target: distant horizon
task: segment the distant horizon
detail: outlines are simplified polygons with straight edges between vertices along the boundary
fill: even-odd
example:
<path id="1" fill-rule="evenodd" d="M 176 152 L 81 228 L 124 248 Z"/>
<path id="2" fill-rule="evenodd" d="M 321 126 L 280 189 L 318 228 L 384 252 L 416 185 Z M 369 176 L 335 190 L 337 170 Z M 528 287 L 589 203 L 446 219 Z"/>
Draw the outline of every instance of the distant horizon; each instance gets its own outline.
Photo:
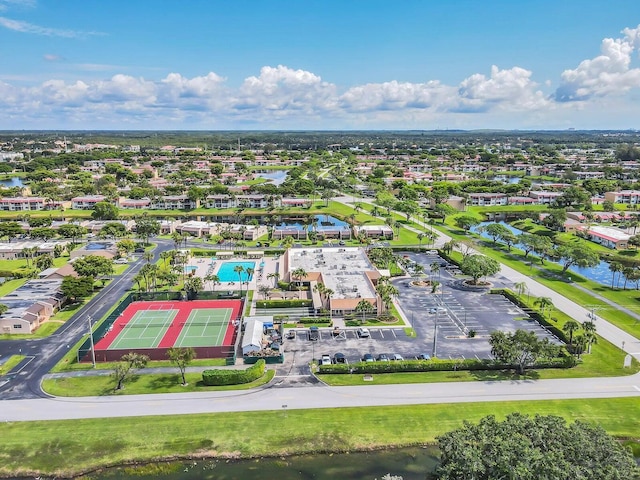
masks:
<path id="1" fill-rule="evenodd" d="M 0 0 L 0 43 L 11 47 L 3 50 L 0 78 L 0 130 L 53 130 L 238 131 L 377 131 L 382 130 L 455 131 L 548 131 L 574 129 L 578 131 L 640 129 L 640 2 L 585 0 L 518 2 L 499 0 L 404 1 L 370 0 L 364 9 L 360 2 L 332 0 L 290 0 L 222 2 L 192 0 L 187 7 L 170 0 L 153 9 L 143 2 L 65 0 Z"/>

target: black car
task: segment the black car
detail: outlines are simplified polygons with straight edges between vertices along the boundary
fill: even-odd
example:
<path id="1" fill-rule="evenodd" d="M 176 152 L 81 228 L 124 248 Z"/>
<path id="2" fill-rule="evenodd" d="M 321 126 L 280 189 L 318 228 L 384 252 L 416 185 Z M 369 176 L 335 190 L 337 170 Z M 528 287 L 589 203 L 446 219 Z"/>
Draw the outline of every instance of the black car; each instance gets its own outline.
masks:
<path id="1" fill-rule="evenodd" d="M 363 355 L 362 360 L 364 362 L 374 362 L 374 358 L 372 354 L 368 353 L 367 353 Z"/>
<path id="2" fill-rule="evenodd" d="M 389 360 L 389 358 L 387 354 L 381 353 L 383 354 L 379 354 L 377 358 L 377 361 L 381 362 L 382 361 L 388 362 Z"/>
<path id="3" fill-rule="evenodd" d="M 334 354 L 334 363 L 339 364 L 347 364 L 348 362 L 344 354 L 339 352 Z"/>
<path id="4" fill-rule="evenodd" d="M 145 249 L 143 248 L 137 248 L 133 251 L 136 253 L 144 253 L 145 251 Z"/>
<path id="5" fill-rule="evenodd" d="M 429 360 L 431 359 L 430 355 L 423 353 L 416 355 L 416 360 Z"/>

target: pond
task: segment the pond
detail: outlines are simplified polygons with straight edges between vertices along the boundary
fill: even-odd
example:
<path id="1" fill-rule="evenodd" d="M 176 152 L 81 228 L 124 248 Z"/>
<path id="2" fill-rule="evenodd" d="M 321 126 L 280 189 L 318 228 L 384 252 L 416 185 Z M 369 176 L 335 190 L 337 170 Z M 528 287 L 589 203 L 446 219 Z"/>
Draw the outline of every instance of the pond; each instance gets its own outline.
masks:
<path id="1" fill-rule="evenodd" d="M 269 170 L 262 173 L 255 172 L 256 178 L 262 177 L 270 181 L 268 182 L 277 185 L 281 185 L 285 180 L 287 176 L 288 172 L 285 170 Z"/>
<path id="2" fill-rule="evenodd" d="M 317 222 L 315 229 L 319 231 L 338 228 L 349 228 L 349 224 L 337 218 L 330 215 L 316 215 L 315 218 Z M 301 223 L 294 221 L 287 221 L 286 218 L 283 222 L 276 226 L 276 228 L 292 228 L 298 230 L 304 230 L 306 226 Z M 306 227 L 310 231 L 314 229 L 313 224 Z"/>
<path id="3" fill-rule="evenodd" d="M 424 480 L 428 472 L 432 472 L 437 465 L 437 451 L 435 447 L 421 448 L 415 447 L 371 452 L 360 452 L 340 454 L 325 454 L 229 461 L 223 459 L 177 462 L 170 464 L 152 464 L 138 469 L 125 467 L 112 469 L 87 477 L 96 480 L 116 479 L 129 480 L 149 480 L 153 479 L 170 480 L 184 480 L 207 479 L 223 480 L 240 479 L 245 480 L 258 479 L 299 480 L 303 479 L 332 480 L 340 479 L 367 480 L 381 479 L 387 474 L 402 476 L 403 480 Z"/>
<path id="4" fill-rule="evenodd" d="M 609 269 L 609 264 L 605 261 L 601 260 L 595 267 L 586 268 L 576 267 L 574 266 L 569 268 L 569 271 L 577 274 L 590 280 L 606 285 L 610 285 L 611 281 L 611 272 Z M 517 235 L 525 232 L 505 222 L 499 222 L 509 229 L 512 232 Z M 471 231 L 475 233 L 479 233 L 478 230 L 481 227 L 495 222 L 483 222 L 480 224 L 472 228 Z M 480 234 L 483 238 L 492 239 L 489 235 L 482 231 Z M 515 248 L 522 248 L 522 244 L 515 244 Z M 528 255 L 531 257 L 538 258 L 533 252 Z M 553 263 L 558 263 L 551 260 L 544 260 Z"/>
<path id="5" fill-rule="evenodd" d="M 19 187 L 23 187 L 24 185 L 21 178 L 19 177 L 8 177 L 10 178 L 5 178 L 1 180 L 0 181 L 0 186 L 2 186 L 6 188 Z"/>

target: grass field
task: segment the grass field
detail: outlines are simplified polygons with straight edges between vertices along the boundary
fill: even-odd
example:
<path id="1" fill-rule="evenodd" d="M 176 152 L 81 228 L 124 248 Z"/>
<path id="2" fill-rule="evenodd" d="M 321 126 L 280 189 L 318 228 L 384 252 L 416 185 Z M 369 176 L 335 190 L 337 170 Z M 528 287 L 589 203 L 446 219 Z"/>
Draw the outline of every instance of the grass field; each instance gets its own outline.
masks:
<path id="1" fill-rule="evenodd" d="M 268 370 L 266 374 L 258 380 L 249 384 L 215 387 L 203 386 L 201 373 L 187 373 L 185 377 L 188 383 L 187 387 L 181 385 L 181 378 L 176 369 L 176 374 L 152 374 L 138 375 L 125 384 L 125 389 L 114 392 L 115 383 L 113 378 L 108 375 L 102 376 L 80 377 L 67 377 L 59 379 L 45 379 L 42 385 L 44 390 L 51 395 L 80 397 L 87 396 L 123 395 L 163 393 L 176 393 L 229 390 L 244 390 L 267 384 L 273 377 L 275 370 Z"/>
<path id="2" fill-rule="evenodd" d="M 433 442 L 438 435 L 461 426 L 463 420 L 476 421 L 487 415 L 494 415 L 500 419 L 513 412 L 561 415 L 569 421 L 583 420 L 599 425 L 616 437 L 637 439 L 640 435 L 640 402 L 635 398 L 622 399 L 568 400 L 529 402 L 476 403 L 463 404 L 303 410 L 288 410 L 284 412 L 251 412 L 152 417 L 142 417 L 65 421 L 0 423 L 0 473 L 9 475 L 28 474 L 69 475 L 102 466 L 134 461 L 139 462 L 179 456 L 274 456 L 323 451 L 347 451 L 380 447 L 415 445 Z"/>
<path id="3" fill-rule="evenodd" d="M 12 355 L 7 361 L 0 365 L 0 376 L 4 375 L 10 371 L 22 361 L 26 357 L 23 355 Z"/>

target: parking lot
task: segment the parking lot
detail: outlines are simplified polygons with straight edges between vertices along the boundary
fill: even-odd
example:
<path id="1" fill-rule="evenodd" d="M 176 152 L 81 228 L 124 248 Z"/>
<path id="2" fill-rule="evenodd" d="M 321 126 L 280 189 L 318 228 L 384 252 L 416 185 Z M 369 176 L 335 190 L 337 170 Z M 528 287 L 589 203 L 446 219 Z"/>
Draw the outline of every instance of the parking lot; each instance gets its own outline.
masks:
<path id="1" fill-rule="evenodd" d="M 422 253 L 407 253 L 406 256 L 424 266 L 425 275 L 430 276 L 432 263 L 441 265 L 432 277 L 442 285 L 435 294 L 431 294 L 431 287 L 410 287 L 411 278 L 394 278 L 393 283 L 399 290 L 398 302 L 418 337 L 408 337 L 403 326 L 369 327 L 370 337 L 358 337 L 356 327 L 347 327 L 336 332 L 333 328 L 318 328 L 317 340 L 313 341 L 309 339 L 309 329 L 297 328 L 295 338 L 285 340 L 285 351 L 306 362 L 317 359 L 326 354 L 332 357 L 338 352 L 343 354 L 349 363 L 361 361 L 366 353 L 377 359 L 382 353 L 390 357 L 396 353 L 407 359 L 411 359 L 421 354 L 453 359 L 472 358 L 491 358 L 491 348 L 488 342 L 491 332 L 498 331 L 512 332 L 518 329 L 533 331 L 541 338 L 548 338 L 555 343 L 561 343 L 534 320 L 529 318 L 528 314 L 501 295 L 487 293 L 489 289 L 473 290 L 465 289 L 461 283 L 462 275 L 436 254 Z M 512 287 L 510 282 L 499 275 L 489 279 L 495 287 Z M 472 339 L 468 334 L 470 330 L 476 332 Z"/>
<path id="2" fill-rule="evenodd" d="M 441 283 L 441 287 L 432 295 L 430 287 L 414 287 L 409 285 L 410 279 L 398 279 L 393 282 L 399 290 L 398 302 L 418 334 L 418 341 L 431 349 L 427 352 L 442 358 L 491 358 L 488 336 L 495 331 L 513 332 L 518 329 L 533 331 L 541 338 L 548 338 L 555 343 L 560 342 L 526 313 L 503 296 L 488 293 L 488 289 L 476 290 L 466 289 L 461 282 L 462 276 L 454 267 L 449 265 L 436 254 L 424 254 L 409 253 L 405 256 L 425 266 L 425 272 L 431 272 L 431 265 L 437 263 L 442 266 L 433 274 L 433 278 Z M 489 279 L 495 287 L 513 287 L 510 283 L 498 274 L 495 278 Z M 469 338 L 468 331 L 475 331 L 475 337 Z"/>

